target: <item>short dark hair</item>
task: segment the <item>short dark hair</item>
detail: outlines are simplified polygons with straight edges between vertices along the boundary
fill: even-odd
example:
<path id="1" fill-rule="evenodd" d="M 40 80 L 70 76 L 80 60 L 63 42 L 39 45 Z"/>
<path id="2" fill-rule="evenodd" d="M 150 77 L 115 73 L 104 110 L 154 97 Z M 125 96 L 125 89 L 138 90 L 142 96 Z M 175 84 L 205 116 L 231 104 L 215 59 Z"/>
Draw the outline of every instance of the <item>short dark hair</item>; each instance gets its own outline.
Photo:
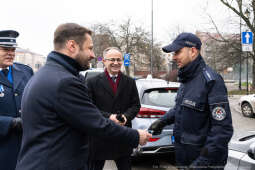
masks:
<path id="1" fill-rule="evenodd" d="M 75 23 L 66 23 L 58 26 L 54 33 L 54 48 L 55 50 L 59 50 L 63 48 L 67 40 L 74 40 L 82 49 L 82 46 L 84 42 L 86 39 L 84 35 L 87 34 L 92 35 L 92 31 L 88 29 L 87 28 L 82 26 Z"/>

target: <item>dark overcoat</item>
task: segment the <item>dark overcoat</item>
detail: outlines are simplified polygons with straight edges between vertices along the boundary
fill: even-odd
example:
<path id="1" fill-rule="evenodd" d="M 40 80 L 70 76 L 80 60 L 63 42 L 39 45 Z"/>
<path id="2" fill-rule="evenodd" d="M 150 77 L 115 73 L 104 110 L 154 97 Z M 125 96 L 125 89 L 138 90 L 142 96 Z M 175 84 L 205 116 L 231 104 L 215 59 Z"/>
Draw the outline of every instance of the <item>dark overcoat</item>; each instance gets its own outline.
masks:
<path id="1" fill-rule="evenodd" d="M 21 107 L 21 101 L 24 88 L 26 84 L 30 78 L 33 74 L 33 72 L 31 68 L 27 66 L 22 64 L 14 63 L 11 67 L 11 71 L 13 83 L 8 80 L 0 70 L 0 130 L 0 169 L 7 170 L 14 170 L 17 160 L 17 158 L 21 143 L 21 138 L 22 134 L 10 128 L 11 123 L 13 118 L 20 117 Z"/>
<path id="2" fill-rule="evenodd" d="M 140 104 L 139 97 L 136 85 L 135 80 L 121 73 L 119 74 L 119 78 L 117 90 L 116 94 L 114 94 L 113 89 L 107 77 L 106 72 L 104 72 L 99 75 L 88 80 L 87 84 L 89 91 L 90 96 L 93 102 L 99 109 L 103 115 L 107 118 L 112 114 L 120 113 L 125 115 L 127 119 L 126 126 L 131 127 L 131 122 L 139 111 L 141 106 Z M 91 146 L 90 150 L 92 159 L 99 160 L 103 160 L 116 159 L 122 156 L 130 155 L 132 151 L 132 148 L 128 148 L 124 147 L 120 144 L 116 143 L 113 139 L 104 139 L 99 137 L 97 138 L 92 138 L 90 146 Z M 103 152 L 105 154 L 99 154 Z"/>
<path id="3" fill-rule="evenodd" d="M 135 130 L 126 128 L 117 125 L 102 116 L 100 112 L 91 101 L 87 93 L 87 88 L 79 77 L 80 66 L 76 61 L 65 55 L 57 52 L 51 52 L 47 59 L 46 65 L 39 70 L 29 82 L 24 91 L 22 103 L 23 134 L 21 150 L 19 156 L 16 170 L 87 170 L 88 150 L 88 139 L 90 135 L 96 136 L 109 137 L 127 146 L 136 147 L 139 142 L 139 133 Z"/>

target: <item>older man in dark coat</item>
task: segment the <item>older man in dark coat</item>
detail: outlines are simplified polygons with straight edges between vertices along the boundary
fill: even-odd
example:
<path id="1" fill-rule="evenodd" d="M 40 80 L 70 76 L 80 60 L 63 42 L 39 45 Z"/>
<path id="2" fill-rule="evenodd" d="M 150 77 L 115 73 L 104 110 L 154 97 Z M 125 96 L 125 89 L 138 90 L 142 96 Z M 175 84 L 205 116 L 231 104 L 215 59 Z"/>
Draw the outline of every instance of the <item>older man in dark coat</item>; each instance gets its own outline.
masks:
<path id="1" fill-rule="evenodd" d="M 90 135 L 96 136 L 109 137 L 129 147 L 136 147 L 139 143 L 143 145 L 152 136 L 145 131 L 129 129 L 115 124 L 102 116 L 97 108 L 91 102 L 88 96 L 86 87 L 79 77 L 79 71 L 83 70 L 88 68 L 89 60 L 95 58 L 93 50 L 93 44 L 91 36 L 91 31 L 77 24 L 71 23 L 59 25 L 54 34 L 54 46 L 55 50 L 48 55 L 46 65 L 38 71 L 25 88 L 22 103 L 23 133 L 22 145 L 17 165 L 16 170 L 87 170 L 88 148 L 88 139 Z"/>
<path id="2" fill-rule="evenodd" d="M 131 78 L 121 73 L 120 69 L 122 65 L 123 60 L 122 53 L 118 48 L 114 47 L 110 47 L 105 49 L 103 55 L 103 60 L 105 67 L 105 71 L 99 75 L 88 80 L 88 83 L 87 83 L 90 95 L 94 104 L 98 107 L 103 115 L 107 118 L 112 120 L 118 124 L 126 126 L 131 128 L 131 120 L 136 116 L 140 109 L 140 103 L 135 81 Z M 100 137 L 95 137 L 91 139 L 91 146 L 90 150 L 91 154 L 90 169 L 93 170 L 102 170 L 104 165 L 105 160 L 115 160 L 117 166 L 119 170 L 131 170 L 131 166 L 130 155 L 132 152 L 132 148 L 116 144 L 115 140 L 109 139 L 104 140 Z M 118 119 L 116 118 L 121 117 Z"/>
<path id="3" fill-rule="evenodd" d="M 31 68 L 23 64 L 13 63 L 15 56 L 15 50 L 17 46 L 16 38 L 19 34 L 18 32 L 11 30 L 7 30 L 5 31 L 0 31 L 0 170 L 14 170 L 16 165 L 18 153 L 20 148 L 21 143 L 22 129 L 22 122 L 20 117 L 21 109 L 21 102 L 23 90 L 30 77 L 34 74 Z"/>

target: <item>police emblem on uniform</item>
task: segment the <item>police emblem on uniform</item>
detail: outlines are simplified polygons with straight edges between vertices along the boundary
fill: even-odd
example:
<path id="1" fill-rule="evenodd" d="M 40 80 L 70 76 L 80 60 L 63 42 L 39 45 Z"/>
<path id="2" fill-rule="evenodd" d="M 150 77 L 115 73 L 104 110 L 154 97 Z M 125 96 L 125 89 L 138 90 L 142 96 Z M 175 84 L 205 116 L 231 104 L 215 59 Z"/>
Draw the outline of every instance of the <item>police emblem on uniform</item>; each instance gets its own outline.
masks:
<path id="1" fill-rule="evenodd" d="M 224 119 L 226 117 L 226 113 L 224 108 L 222 107 L 215 107 L 212 112 L 212 117 L 216 120 L 220 121 Z"/>
<path id="2" fill-rule="evenodd" d="M 3 85 L 0 84 L 0 97 L 4 97 L 4 90 Z"/>

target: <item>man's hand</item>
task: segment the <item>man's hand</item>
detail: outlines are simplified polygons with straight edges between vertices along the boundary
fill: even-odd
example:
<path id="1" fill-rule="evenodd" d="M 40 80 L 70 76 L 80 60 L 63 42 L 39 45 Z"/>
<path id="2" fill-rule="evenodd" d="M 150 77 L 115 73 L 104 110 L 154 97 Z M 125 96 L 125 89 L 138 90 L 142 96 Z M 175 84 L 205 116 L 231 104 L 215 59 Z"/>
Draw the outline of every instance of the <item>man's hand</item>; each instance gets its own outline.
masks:
<path id="1" fill-rule="evenodd" d="M 13 118 L 11 124 L 11 129 L 12 129 L 17 132 L 21 133 L 22 131 L 22 119 L 19 117 L 15 118 Z"/>
<path id="2" fill-rule="evenodd" d="M 121 117 L 123 121 L 120 121 L 120 125 L 124 126 L 126 124 L 127 120 L 127 119 L 124 114 L 121 114 Z"/>
<path id="3" fill-rule="evenodd" d="M 144 145 L 146 144 L 148 140 L 153 136 L 145 130 L 142 130 L 138 129 L 139 137 L 139 144 L 143 146 Z"/>
<path id="4" fill-rule="evenodd" d="M 127 119 L 125 115 L 122 115 L 122 116 L 124 120 L 125 121 L 120 124 L 123 126 L 127 123 Z"/>
<path id="5" fill-rule="evenodd" d="M 166 124 L 162 122 L 164 121 L 159 120 L 157 120 L 151 124 L 148 130 L 151 131 L 152 131 L 152 135 L 157 135 L 161 134 L 162 130 Z"/>
<path id="6" fill-rule="evenodd" d="M 123 126 L 126 124 L 127 120 L 127 118 L 122 114 L 111 114 L 109 118 L 111 120 L 115 122 L 115 123 L 120 125 Z M 120 119 L 122 120 L 124 121 L 120 121 Z"/>
<path id="7" fill-rule="evenodd" d="M 111 114 L 109 118 L 109 119 L 118 124 L 119 124 L 119 122 L 116 117 L 118 115 L 114 114 Z"/>

